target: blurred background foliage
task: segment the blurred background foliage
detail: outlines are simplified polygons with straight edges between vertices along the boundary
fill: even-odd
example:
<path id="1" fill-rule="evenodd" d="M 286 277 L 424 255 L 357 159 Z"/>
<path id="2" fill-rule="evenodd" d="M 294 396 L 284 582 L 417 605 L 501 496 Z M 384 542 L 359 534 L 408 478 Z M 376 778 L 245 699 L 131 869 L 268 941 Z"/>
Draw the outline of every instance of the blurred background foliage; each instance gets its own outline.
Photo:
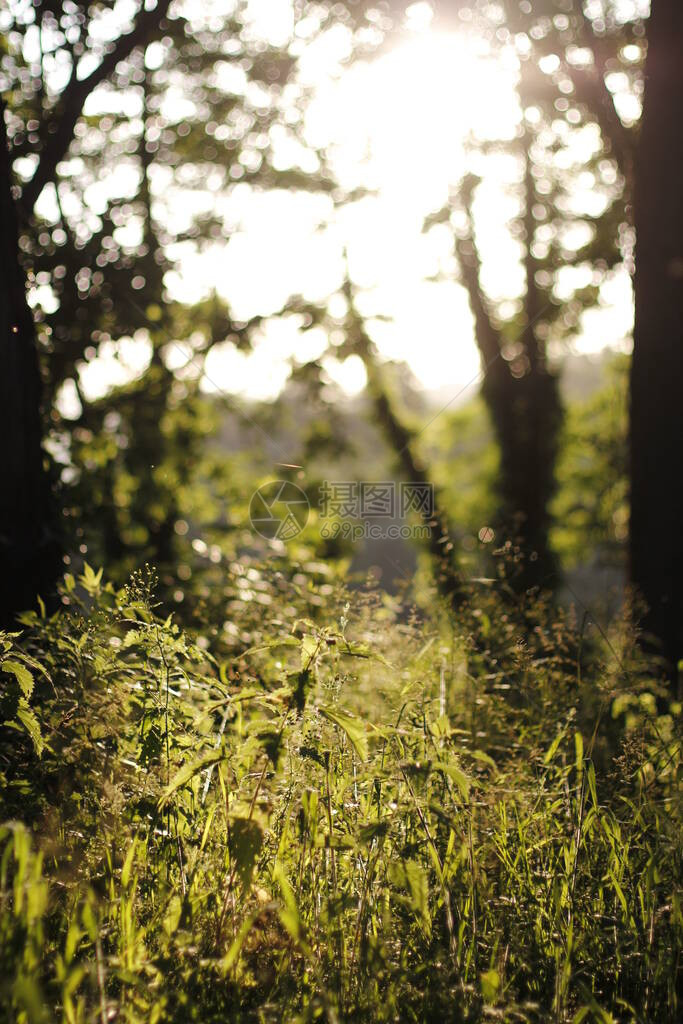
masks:
<path id="1" fill-rule="evenodd" d="M 298 68 L 313 44 L 332 33 L 347 33 L 347 62 L 384 52 L 403 31 L 400 10 L 360 3 L 293 4 L 291 30 L 279 47 L 267 41 L 249 4 L 162 5 L 149 14 L 120 14 L 116 4 L 8 6 L 2 66 L 8 103 L 8 129 L 24 218 L 20 245 L 37 326 L 44 386 L 47 447 L 60 482 L 61 530 L 67 561 L 105 564 L 117 580 L 147 560 L 158 566 L 166 594 L 185 592 L 176 568 L 198 561 L 191 542 L 210 534 L 230 558 L 257 542 L 245 532 L 248 497 L 278 461 L 301 462 L 312 495 L 323 478 L 391 478 L 407 469 L 390 454 L 397 423 L 411 434 L 433 415 L 400 365 L 391 366 L 369 339 L 382 312 L 360 313 L 362 294 L 340 315 L 339 295 L 320 303 L 292 295 L 280 311 L 267 308 L 247 321 L 234 319 L 227 301 L 215 294 L 191 304 L 169 299 L 169 282 L 184 259 L 229 238 L 238 229 L 230 199 L 236 190 L 321 193 L 340 209 L 363 196 L 335 182 L 329 153 L 313 150 L 302 132 L 312 89 Z M 415 454 L 438 486 L 463 564 L 482 572 L 485 549 L 476 538 L 483 525 L 495 528 L 497 541 L 513 537 L 523 515 L 540 552 L 550 528 L 552 556 L 538 582 L 559 579 L 558 570 L 592 562 L 609 551 L 610 564 L 620 567 L 624 527 L 623 425 L 615 423 L 602 361 L 587 376 L 605 380 L 604 398 L 593 396 L 591 412 L 574 410 L 582 395 L 570 395 L 568 421 L 560 435 L 565 388 L 556 389 L 559 345 L 580 328 L 581 309 L 599 301 L 599 283 L 617 262 L 629 259 L 627 124 L 608 122 L 590 64 L 629 77 L 628 88 L 639 91 L 637 65 L 629 51 L 643 34 L 640 18 L 586 16 L 581 5 L 547 3 L 504 10 L 484 5 L 434 5 L 435 28 L 474 27 L 495 51 L 515 41 L 522 69 L 520 103 L 528 115 L 513 140 L 467 139 L 467 174 L 425 229 L 451 231 L 455 271 L 468 297 L 485 366 L 483 397 L 438 417 L 427 438 L 415 437 Z M 360 352 L 367 366 L 381 368 L 380 392 L 388 401 L 390 424 L 378 421 L 377 397 L 348 399 L 328 380 L 320 358 L 296 367 L 282 397 L 268 405 L 208 395 L 200 385 L 208 353 L 216 343 L 248 351 L 274 317 L 294 317 L 302 331 L 323 326 L 338 360 Z M 517 243 L 527 283 L 518 299 L 501 301 L 488 294 L 477 234 L 488 163 L 510 159 L 511 218 L 505 229 Z M 83 77 L 129 33 L 140 37 L 87 97 L 62 160 L 45 169 L 53 140 L 66 130 L 72 94 Z M 109 360 L 110 373 L 127 353 L 133 365 L 124 384 L 100 382 L 98 398 L 83 388 L 89 364 Z M 531 433 L 548 441 L 535 469 L 529 442 L 530 418 L 546 406 L 536 387 L 548 392 L 547 420 Z M 580 166 L 572 162 L 571 139 L 598 126 L 603 136 Z M 568 267 L 592 268 L 591 283 L 567 293 L 558 282 Z M 344 545 L 337 551 L 310 532 L 311 557 L 353 557 Z M 590 177 L 595 215 L 577 208 L 574 191 Z M 532 479 L 539 509 L 523 508 Z M 502 356 L 487 364 L 486 336 Z M 359 565 L 373 565 L 373 552 L 359 555 Z M 571 227 L 581 244 L 564 242 Z M 591 80 L 596 97 L 577 84 Z M 513 450 L 518 429 L 523 456 Z"/>

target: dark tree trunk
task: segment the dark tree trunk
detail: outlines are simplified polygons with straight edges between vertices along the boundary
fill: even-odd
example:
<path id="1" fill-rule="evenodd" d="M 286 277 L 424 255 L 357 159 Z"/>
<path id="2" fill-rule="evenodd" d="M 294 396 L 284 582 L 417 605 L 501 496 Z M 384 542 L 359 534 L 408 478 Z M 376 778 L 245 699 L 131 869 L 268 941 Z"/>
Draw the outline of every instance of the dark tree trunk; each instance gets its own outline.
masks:
<path id="1" fill-rule="evenodd" d="M 500 500 L 499 525 L 504 535 L 520 547 L 522 558 L 518 573 L 510 581 L 521 590 L 531 586 L 554 587 L 557 566 L 549 544 L 550 513 L 549 506 L 555 490 L 555 468 L 562 414 L 557 377 L 537 363 L 516 379 L 510 368 L 499 358 L 496 366 L 490 367 L 483 384 L 482 392 L 488 407 L 500 453 L 500 470 L 497 488 Z"/>
<path id="2" fill-rule="evenodd" d="M 525 258 L 526 290 L 524 300 L 525 327 L 517 340 L 517 351 L 509 361 L 506 357 L 504 338 L 492 318 L 488 302 L 481 285 L 481 265 L 472 217 L 472 191 L 477 179 L 470 177 L 461 185 L 461 198 L 468 220 L 468 237 L 456 236 L 455 243 L 462 281 L 468 293 L 484 377 L 482 393 L 488 409 L 500 455 L 500 470 L 497 483 L 498 506 L 496 524 L 500 540 L 512 542 L 522 556 L 508 582 L 520 591 L 533 586 L 551 588 L 556 585 L 558 566 L 549 542 L 551 519 L 549 508 L 555 489 L 555 468 L 563 412 L 557 377 L 548 369 L 545 345 L 538 337 L 537 326 L 546 309 L 536 278 L 539 264 L 533 253 L 535 226 L 533 207 L 538 200 L 528 150 L 532 138 L 526 135 L 521 142 L 524 162 L 524 212 L 522 226 L 525 238 Z M 523 82 L 519 89 L 532 100 L 528 84 Z"/>
<path id="3" fill-rule="evenodd" d="M 18 231 L 15 201 L 12 193 L 10 161 L 7 142 L 4 107 L 0 101 L 0 243 L 2 250 L 0 289 L 0 626 L 10 626 L 16 612 L 35 605 L 36 595 L 54 581 L 55 563 L 55 547 L 50 535 L 49 490 L 41 446 L 40 383 L 33 318 L 26 299 L 25 282 L 18 258 Z"/>
<path id="4" fill-rule="evenodd" d="M 683 489 L 680 482 L 683 429 L 683 189 L 681 181 L 683 152 L 683 4 L 680 0 L 653 0 L 649 22 L 644 101 L 639 147 L 636 160 L 635 207 L 636 245 L 634 346 L 631 377 L 631 509 L 630 542 L 631 581 L 648 607 L 641 625 L 666 659 L 667 674 L 675 681 L 677 663 L 683 655 L 682 563 Z"/>

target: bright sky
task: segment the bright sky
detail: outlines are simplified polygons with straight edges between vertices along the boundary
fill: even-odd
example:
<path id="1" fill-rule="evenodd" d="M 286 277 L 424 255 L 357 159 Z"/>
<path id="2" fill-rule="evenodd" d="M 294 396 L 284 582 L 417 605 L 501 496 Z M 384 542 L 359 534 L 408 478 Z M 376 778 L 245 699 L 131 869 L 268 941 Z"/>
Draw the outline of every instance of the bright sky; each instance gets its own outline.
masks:
<path id="1" fill-rule="evenodd" d="M 336 213 L 325 197 L 286 193 L 254 194 L 239 186 L 223 204 L 224 217 L 238 227 L 229 238 L 200 255 L 187 245 L 180 253 L 179 271 L 168 276 L 170 295 L 191 301 L 215 288 L 230 301 L 235 317 L 245 319 L 257 313 L 275 312 L 291 293 L 322 300 L 340 287 L 345 249 L 363 313 L 391 318 L 388 322 L 371 321 L 370 330 L 384 356 L 406 360 L 422 388 L 455 395 L 477 377 L 479 365 L 466 293 L 456 281 L 449 234 L 445 229 L 422 233 L 423 218 L 444 204 L 465 169 L 464 143 L 470 132 L 489 139 L 512 139 L 521 119 L 514 88 L 516 69 L 514 54 L 507 63 L 490 58 L 483 43 L 462 32 L 441 32 L 431 27 L 428 4 L 413 4 L 408 33 L 395 48 L 371 61 L 347 66 L 338 77 L 333 73 L 348 52 L 347 35 L 333 32 L 320 43 L 302 43 L 302 75 L 316 93 L 305 124 L 308 141 L 331 152 L 333 167 L 343 187 L 365 186 L 375 193 Z M 215 347 L 209 356 L 204 386 L 255 398 L 275 397 L 287 378 L 292 360 L 302 361 L 321 355 L 327 341 L 319 331 L 302 332 L 293 319 L 269 322 L 251 355 L 240 353 L 229 343 Z M 518 249 L 504 225 L 516 208 L 508 186 L 516 171 L 509 156 L 488 159 L 475 215 L 488 292 L 496 298 L 514 301 L 524 287 Z M 630 276 L 621 268 L 601 288 L 601 307 L 585 316 L 573 350 L 596 352 L 606 346 L 624 346 L 632 324 Z M 92 397 L 131 373 L 140 372 L 149 356 L 143 335 L 111 348 L 84 368 L 82 387 Z M 255 29 L 279 43 L 291 31 L 290 0 L 251 0 Z M 182 197 L 159 178 L 157 212 L 180 225 L 192 210 L 206 206 L 212 194 L 196 189 Z M 329 374 L 351 393 L 363 387 L 365 373 L 357 356 L 342 363 L 329 357 L 325 364 Z M 597 145 L 597 134 L 588 128 L 572 142 L 574 159 L 586 159 Z M 590 174 L 580 184 L 576 200 L 587 212 L 600 201 Z M 568 271 L 564 285 L 590 283 L 590 271 Z M 280 142 L 281 164 L 297 159 L 291 143 Z M 121 186 L 114 173 L 98 187 L 105 190 Z M 181 346 L 171 352 L 177 366 L 184 362 Z M 152 67 L 158 56 L 153 45 L 147 53 Z M 74 401 L 67 391 L 62 398 L 65 409 Z M 433 280 L 440 273 L 451 280 Z"/>

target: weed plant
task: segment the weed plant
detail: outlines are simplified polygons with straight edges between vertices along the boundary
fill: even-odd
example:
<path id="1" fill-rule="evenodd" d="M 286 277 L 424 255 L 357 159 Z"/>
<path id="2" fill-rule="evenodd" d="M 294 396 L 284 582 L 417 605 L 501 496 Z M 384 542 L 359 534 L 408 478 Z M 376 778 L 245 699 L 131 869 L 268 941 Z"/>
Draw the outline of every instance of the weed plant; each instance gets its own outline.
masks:
<path id="1" fill-rule="evenodd" d="M 95 1022 L 358 1021 L 676 1021 L 681 936 L 679 707 L 658 691 L 653 668 L 640 661 L 626 630 L 600 635 L 537 597 L 520 607 L 499 588 L 484 588 L 456 618 L 432 601 L 429 613 L 361 593 L 254 578 L 223 629 L 187 634 L 154 601 L 152 581 L 141 575 L 119 590 L 87 566 L 81 578 L 65 577 L 63 610 L 23 615 L 21 633 L 0 634 L 2 713 L 0 863 L 0 1015 L 19 1024 Z"/>

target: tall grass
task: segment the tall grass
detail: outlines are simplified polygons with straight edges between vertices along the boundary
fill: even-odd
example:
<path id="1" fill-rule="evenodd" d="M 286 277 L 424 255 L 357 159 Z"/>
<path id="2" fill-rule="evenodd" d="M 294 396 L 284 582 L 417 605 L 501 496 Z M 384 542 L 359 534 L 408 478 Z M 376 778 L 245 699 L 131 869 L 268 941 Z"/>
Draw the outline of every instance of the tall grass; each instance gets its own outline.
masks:
<path id="1" fill-rule="evenodd" d="M 185 634 L 153 604 L 149 588 L 140 578 L 118 592 L 88 568 L 79 581 L 66 578 L 66 608 L 54 617 L 26 615 L 22 636 L 3 634 L 0 649 L 3 688 L 2 818 L 0 830 L 0 1005 L 5 1020 L 21 1022 L 290 1021 L 677 1021 L 680 960 L 680 747 L 675 704 L 657 713 L 652 677 L 623 637 L 596 644 L 541 602 L 517 612 L 491 595 L 456 621 L 438 608 L 431 618 L 353 596 L 279 586 L 265 622 L 262 607 L 245 602 L 244 621 L 230 632 L 232 648 Z"/>

